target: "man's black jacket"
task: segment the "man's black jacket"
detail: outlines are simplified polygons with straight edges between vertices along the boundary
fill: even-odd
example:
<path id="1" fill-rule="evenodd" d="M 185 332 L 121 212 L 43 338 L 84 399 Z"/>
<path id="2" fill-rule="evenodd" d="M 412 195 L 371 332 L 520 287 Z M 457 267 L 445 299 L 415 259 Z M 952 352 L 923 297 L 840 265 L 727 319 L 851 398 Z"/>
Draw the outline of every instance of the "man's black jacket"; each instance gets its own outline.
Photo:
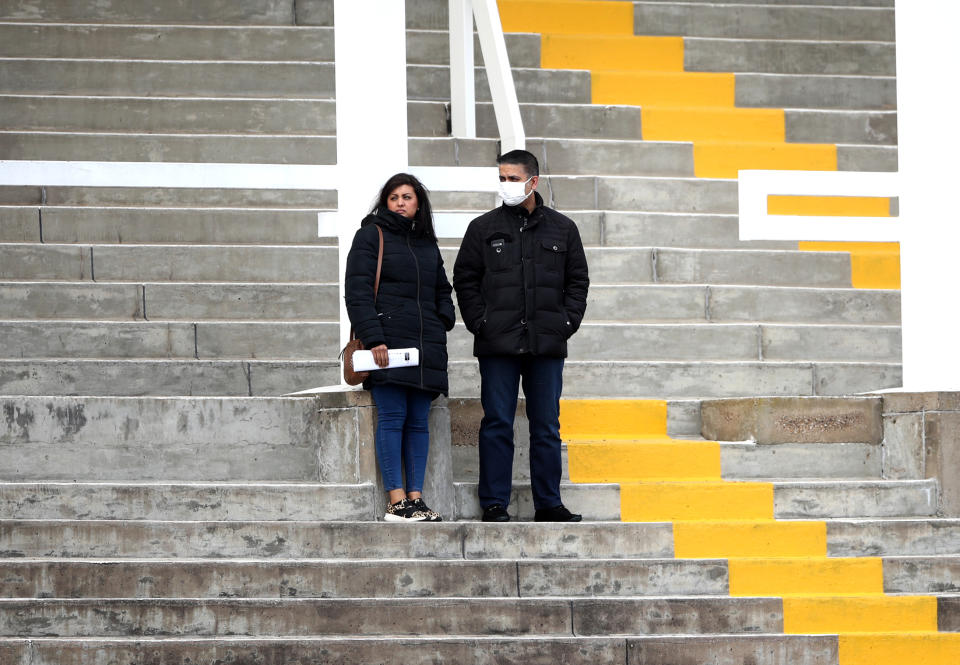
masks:
<path id="1" fill-rule="evenodd" d="M 589 282 L 587 262 L 578 229 L 572 220 L 543 204 L 541 196 L 535 193 L 536 207 L 531 214 L 522 206 L 501 206 L 473 220 L 467 230 L 454 266 L 454 285 L 462 318 L 468 330 L 474 334 L 474 356 L 525 354 L 553 357 L 566 357 L 568 338 L 578 329 L 584 315 Z"/>
<path id="2" fill-rule="evenodd" d="M 415 347 L 420 350 L 420 365 L 373 371 L 364 386 L 391 384 L 417 388 L 446 395 L 448 391 L 446 333 L 455 325 L 455 312 L 451 296 L 451 290 L 436 241 L 413 233 L 410 220 L 386 210 L 379 210 L 365 218 L 355 236 L 347 260 L 345 280 L 346 309 L 357 336 L 368 349 L 385 343 L 389 349 Z M 379 241 L 376 224 L 383 229 L 384 248 L 379 293 L 374 301 L 374 289 Z"/>

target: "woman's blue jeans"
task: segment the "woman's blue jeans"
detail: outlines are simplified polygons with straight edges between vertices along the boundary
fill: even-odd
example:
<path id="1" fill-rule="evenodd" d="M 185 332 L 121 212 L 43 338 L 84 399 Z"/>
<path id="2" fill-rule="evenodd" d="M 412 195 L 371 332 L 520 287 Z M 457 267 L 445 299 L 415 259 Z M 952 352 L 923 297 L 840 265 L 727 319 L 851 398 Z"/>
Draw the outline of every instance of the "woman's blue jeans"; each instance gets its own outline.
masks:
<path id="1" fill-rule="evenodd" d="M 407 492 L 422 492 L 429 447 L 429 413 L 432 395 L 425 391 L 388 384 L 371 387 L 371 392 L 377 408 L 377 426 L 375 443 L 385 491 L 404 489 L 402 467 L 405 472 Z"/>

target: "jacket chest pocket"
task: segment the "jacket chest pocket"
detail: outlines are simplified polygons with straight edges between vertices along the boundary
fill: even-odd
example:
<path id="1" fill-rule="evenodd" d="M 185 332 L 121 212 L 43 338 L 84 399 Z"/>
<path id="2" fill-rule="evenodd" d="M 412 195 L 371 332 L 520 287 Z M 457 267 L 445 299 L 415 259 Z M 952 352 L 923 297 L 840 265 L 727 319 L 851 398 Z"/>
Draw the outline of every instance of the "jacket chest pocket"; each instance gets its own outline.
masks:
<path id="1" fill-rule="evenodd" d="M 543 239 L 539 241 L 537 248 L 537 261 L 547 269 L 553 271 L 561 271 L 566 263 L 567 251 L 566 242 L 559 240 Z"/>
<path id="2" fill-rule="evenodd" d="M 518 262 L 512 255 L 514 247 L 511 238 L 494 236 L 486 241 L 484 249 L 484 259 L 486 268 L 492 272 L 496 272 L 508 270 Z"/>

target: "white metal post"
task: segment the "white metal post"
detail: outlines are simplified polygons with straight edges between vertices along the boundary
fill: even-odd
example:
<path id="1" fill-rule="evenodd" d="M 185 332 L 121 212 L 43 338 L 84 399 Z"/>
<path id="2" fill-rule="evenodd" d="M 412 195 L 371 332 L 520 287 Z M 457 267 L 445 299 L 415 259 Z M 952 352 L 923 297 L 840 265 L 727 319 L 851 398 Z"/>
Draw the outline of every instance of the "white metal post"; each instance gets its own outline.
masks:
<path id="1" fill-rule="evenodd" d="M 472 0 L 448 0 L 449 4 L 451 117 L 452 136 L 462 138 L 476 138 L 474 49 Z"/>
<path id="2" fill-rule="evenodd" d="M 334 0 L 335 30 L 338 208 L 337 225 L 339 246 L 340 318 L 341 346 L 347 341 L 350 326 L 343 298 L 346 257 L 353 236 L 378 189 L 390 175 L 406 168 L 408 163 L 407 119 L 405 3 L 394 0 Z"/>
<path id="3" fill-rule="evenodd" d="M 502 152 L 525 148 L 525 137 L 520 111 L 504 38 L 496 0 L 472 0 L 474 5 L 474 14 L 499 132 Z"/>

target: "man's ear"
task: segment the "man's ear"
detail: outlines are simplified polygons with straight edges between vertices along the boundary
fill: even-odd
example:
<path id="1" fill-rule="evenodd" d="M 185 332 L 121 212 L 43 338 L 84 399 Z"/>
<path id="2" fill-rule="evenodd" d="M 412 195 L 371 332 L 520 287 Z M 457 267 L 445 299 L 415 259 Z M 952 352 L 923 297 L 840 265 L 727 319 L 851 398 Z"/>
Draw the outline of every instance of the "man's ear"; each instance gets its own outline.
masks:
<path id="1" fill-rule="evenodd" d="M 535 190 L 536 190 L 539 180 L 539 176 L 533 176 L 531 180 L 531 192 Z"/>

